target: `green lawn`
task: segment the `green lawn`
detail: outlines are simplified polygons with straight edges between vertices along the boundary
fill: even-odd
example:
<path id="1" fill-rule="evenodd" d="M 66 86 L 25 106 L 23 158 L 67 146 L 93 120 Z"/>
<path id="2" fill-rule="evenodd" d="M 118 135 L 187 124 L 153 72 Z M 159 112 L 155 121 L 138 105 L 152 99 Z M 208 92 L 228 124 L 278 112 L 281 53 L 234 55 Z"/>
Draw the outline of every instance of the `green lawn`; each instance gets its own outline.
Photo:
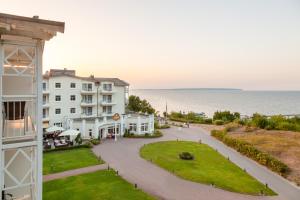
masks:
<path id="1" fill-rule="evenodd" d="M 177 141 L 169 141 L 165 142 L 159 142 L 146 145 L 141 149 L 140 153 L 143 158 L 148 160 L 152 160 L 152 162 L 182 178 L 196 182 L 208 184 L 213 184 L 217 187 L 230 191 L 254 195 L 259 195 L 261 190 L 263 190 L 265 194 L 272 195 L 276 195 L 273 191 L 265 187 L 265 186 L 249 175 L 237 166 L 225 158 L 213 149 L 206 145 L 193 142 Z M 190 152 L 195 156 L 195 160 L 183 160 L 179 159 L 179 152 Z"/>
<path id="2" fill-rule="evenodd" d="M 89 148 L 80 148 L 76 149 L 67 150 L 48 152 L 43 154 L 43 174 L 48 174 L 60 172 L 68 170 L 80 168 L 104 163 L 103 162 L 103 161 L 98 159 Z"/>
<path id="3" fill-rule="evenodd" d="M 138 189 L 135 189 L 133 185 L 130 184 L 120 177 L 116 175 L 114 171 L 101 170 L 93 173 L 85 174 L 47 182 L 43 183 L 43 200 L 84 200 L 82 199 L 91 200 L 149 200 L 156 199 Z"/>

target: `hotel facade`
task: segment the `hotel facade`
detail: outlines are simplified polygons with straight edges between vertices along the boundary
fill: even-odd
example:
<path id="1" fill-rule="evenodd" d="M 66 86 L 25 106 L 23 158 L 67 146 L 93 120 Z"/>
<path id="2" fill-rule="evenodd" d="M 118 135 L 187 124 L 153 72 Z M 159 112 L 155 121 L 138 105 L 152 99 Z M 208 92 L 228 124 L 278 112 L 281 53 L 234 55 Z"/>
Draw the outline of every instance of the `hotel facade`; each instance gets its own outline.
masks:
<path id="1" fill-rule="evenodd" d="M 77 76 L 75 70 L 61 69 L 52 69 L 44 74 L 43 79 L 43 129 L 52 126 L 59 126 L 68 129 L 75 129 L 79 130 L 83 138 L 101 138 L 99 139 L 111 138 L 115 136 L 123 136 L 126 131 L 130 131 L 130 133 L 139 134 L 154 133 L 154 115 L 129 114 L 125 112 L 128 97 L 129 85 L 128 83 L 117 78 L 101 78 L 92 76 L 86 77 Z M 119 117 L 114 119 L 114 115 Z"/>

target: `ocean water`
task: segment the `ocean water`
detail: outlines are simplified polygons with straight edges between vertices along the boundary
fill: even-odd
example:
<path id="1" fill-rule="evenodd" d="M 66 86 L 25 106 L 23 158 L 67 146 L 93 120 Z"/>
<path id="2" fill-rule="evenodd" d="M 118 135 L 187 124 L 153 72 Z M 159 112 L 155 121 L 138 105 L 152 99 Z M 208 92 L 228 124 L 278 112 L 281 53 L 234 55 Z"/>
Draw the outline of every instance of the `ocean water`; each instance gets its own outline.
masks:
<path id="1" fill-rule="evenodd" d="M 149 101 L 154 108 L 162 115 L 166 108 L 166 103 L 168 108 L 168 112 L 173 111 L 182 111 L 186 112 L 191 111 L 199 113 L 204 112 L 207 116 L 211 117 L 216 110 L 227 110 L 239 112 L 243 115 L 247 115 L 250 116 L 256 112 L 267 115 L 282 114 L 286 115 L 291 114 L 300 114 L 300 91 L 249 91 L 229 89 L 153 89 L 149 90 L 145 89 L 140 89 L 138 90 L 130 90 L 130 95 L 136 95 Z"/>

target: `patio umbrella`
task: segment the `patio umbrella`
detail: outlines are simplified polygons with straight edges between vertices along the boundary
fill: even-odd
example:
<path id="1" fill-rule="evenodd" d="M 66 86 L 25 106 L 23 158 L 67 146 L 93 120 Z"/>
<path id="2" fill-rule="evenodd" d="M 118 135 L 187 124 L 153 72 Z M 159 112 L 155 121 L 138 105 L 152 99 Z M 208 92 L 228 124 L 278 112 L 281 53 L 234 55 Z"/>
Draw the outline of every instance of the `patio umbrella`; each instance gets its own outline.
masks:
<path id="1" fill-rule="evenodd" d="M 67 130 L 63 132 L 58 135 L 59 137 L 64 136 L 69 136 L 71 141 L 74 141 L 78 134 L 80 134 L 80 131 L 76 130 L 75 130 L 69 129 L 71 130 Z"/>
<path id="2" fill-rule="evenodd" d="M 69 129 L 71 130 L 67 130 L 59 134 L 59 136 L 77 136 L 80 132 L 81 131 L 75 130 Z"/>
<path id="3" fill-rule="evenodd" d="M 46 129 L 47 134 L 48 133 L 51 133 L 59 131 L 64 131 L 65 129 L 61 127 L 53 126 Z"/>

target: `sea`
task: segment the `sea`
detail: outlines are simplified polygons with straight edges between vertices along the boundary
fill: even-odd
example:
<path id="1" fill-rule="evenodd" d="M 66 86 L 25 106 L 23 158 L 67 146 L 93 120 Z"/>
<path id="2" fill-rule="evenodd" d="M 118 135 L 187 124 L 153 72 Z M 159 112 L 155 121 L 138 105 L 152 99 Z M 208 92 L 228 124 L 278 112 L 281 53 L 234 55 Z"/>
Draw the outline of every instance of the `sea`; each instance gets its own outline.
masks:
<path id="1" fill-rule="evenodd" d="M 205 113 L 208 117 L 212 117 L 214 112 L 228 110 L 234 112 L 238 112 L 243 115 L 250 116 L 254 113 L 260 113 L 266 115 L 278 115 L 276 114 L 289 115 L 300 114 L 300 91 L 251 91 L 236 89 L 136 89 L 134 90 L 130 90 L 130 95 L 136 95 L 143 99 L 145 99 L 158 111 L 161 116 L 167 108 L 168 112 L 175 111 L 188 112 L 192 111 L 198 113 Z"/>

